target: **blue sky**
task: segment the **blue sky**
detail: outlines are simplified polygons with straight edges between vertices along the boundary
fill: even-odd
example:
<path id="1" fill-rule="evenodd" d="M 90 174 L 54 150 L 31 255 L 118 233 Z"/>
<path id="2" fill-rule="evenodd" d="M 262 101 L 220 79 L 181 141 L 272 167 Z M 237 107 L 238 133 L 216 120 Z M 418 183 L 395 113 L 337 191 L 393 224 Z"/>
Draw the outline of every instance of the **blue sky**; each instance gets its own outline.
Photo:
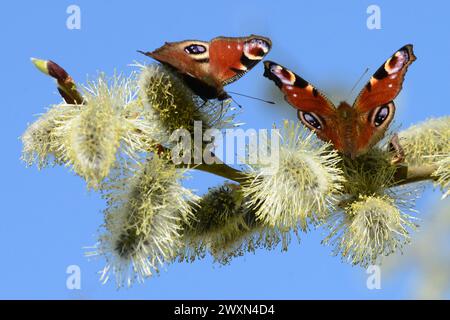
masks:
<path id="1" fill-rule="evenodd" d="M 97 272 L 104 265 L 102 260 L 88 261 L 83 255 L 85 247 L 95 243 L 104 205 L 98 194 L 87 191 L 82 180 L 60 167 L 46 169 L 26 168 L 20 160 L 21 144 L 19 138 L 30 122 L 49 105 L 59 101 L 54 84 L 31 65 L 29 58 L 34 57 L 53 60 L 63 65 L 77 81 L 84 82 L 87 76 L 103 70 L 110 75 L 116 69 L 127 73 L 133 69 L 127 65 L 134 61 L 149 62 L 135 50 L 152 50 L 167 41 L 190 39 L 208 40 L 216 36 L 242 36 L 254 33 L 270 37 L 274 44 L 268 58 L 288 66 L 331 97 L 336 102 L 345 97 L 364 70 L 369 67 L 370 71 L 364 80 L 387 58 L 404 44 L 413 43 L 418 60 L 409 68 L 401 95 L 397 99 L 396 124 L 405 128 L 411 124 L 429 118 L 448 114 L 447 104 L 450 81 L 449 3 L 442 1 L 415 2 L 407 1 L 282 1 L 159 1 L 41 1 L 5 1 L 0 11 L 2 112 L 1 141 L 4 148 L 0 159 L 3 181 L 0 192 L 2 205 L 0 229 L 0 298 L 102 299 L 107 298 L 167 299 L 264 298 L 270 299 L 329 298 L 410 298 L 415 275 L 409 267 L 391 277 L 383 277 L 382 290 L 367 290 L 365 270 L 341 262 L 339 258 L 332 257 L 330 248 L 322 246 L 323 230 L 316 230 L 302 236 L 301 244 L 293 242 L 288 253 L 260 251 L 235 260 L 228 266 L 214 265 L 209 257 L 197 262 L 170 265 L 158 276 L 130 289 L 116 290 L 114 283 L 99 284 Z M 262 77 L 262 63 L 240 80 L 229 86 L 229 90 L 277 101 L 277 105 L 269 105 L 239 97 L 244 110 L 238 120 L 245 122 L 247 128 L 267 128 L 285 118 L 295 119 L 295 111 L 286 104 L 271 82 Z M 66 268 L 70 265 L 79 265 L 82 273 L 82 290 L 71 291 L 66 288 Z M 210 186 L 220 183 L 221 179 L 199 172 L 188 184 L 202 194 Z M 428 188 L 416 206 L 425 219 L 441 195 Z M 81 8 L 81 30 L 66 29 L 67 8 L 72 3 Z M 366 7 L 376 3 L 381 9 L 381 30 L 368 30 Z"/>

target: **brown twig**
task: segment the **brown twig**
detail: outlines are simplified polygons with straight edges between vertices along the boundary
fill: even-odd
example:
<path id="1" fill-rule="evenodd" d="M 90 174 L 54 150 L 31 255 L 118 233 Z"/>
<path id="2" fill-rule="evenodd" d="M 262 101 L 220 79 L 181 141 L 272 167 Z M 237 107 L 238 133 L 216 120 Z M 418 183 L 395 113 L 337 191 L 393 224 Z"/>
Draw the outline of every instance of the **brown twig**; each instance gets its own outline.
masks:
<path id="1" fill-rule="evenodd" d="M 428 180 L 433 181 L 437 179 L 432 175 L 437 168 L 438 167 L 435 165 L 411 166 L 401 165 L 398 168 L 394 178 L 393 186 L 398 186 Z M 222 163 L 216 163 L 214 164 L 201 164 L 190 168 L 214 174 L 241 184 L 250 178 L 243 172 L 239 170 Z"/>
<path id="2" fill-rule="evenodd" d="M 396 173 L 394 177 L 395 179 L 394 186 L 398 186 L 427 180 L 431 180 L 433 181 L 438 179 L 432 175 L 437 169 L 437 165 L 429 164 L 428 165 L 416 166 L 409 166 L 405 165 L 399 166 Z"/>

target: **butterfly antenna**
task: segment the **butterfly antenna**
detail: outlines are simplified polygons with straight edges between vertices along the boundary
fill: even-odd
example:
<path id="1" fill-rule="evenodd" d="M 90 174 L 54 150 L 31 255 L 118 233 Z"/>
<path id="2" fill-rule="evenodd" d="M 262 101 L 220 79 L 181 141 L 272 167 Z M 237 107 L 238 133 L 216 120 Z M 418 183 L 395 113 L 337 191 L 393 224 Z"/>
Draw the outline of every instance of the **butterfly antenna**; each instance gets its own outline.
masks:
<path id="1" fill-rule="evenodd" d="M 196 108 L 195 111 L 199 111 L 201 109 L 206 105 L 207 101 L 208 100 L 204 100 L 203 103 Z"/>
<path id="2" fill-rule="evenodd" d="M 275 102 L 267 100 L 266 100 L 259 98 L 243 94 L 234 92 L 228 91 L 229 93 L 242 96 L 245 97 L 257 100 L 267 103 L 271 104 L 275 104 Z"/>
<path id="3" fill-rule="evenodd" d="M 142 54 L 146 56 L 150 56 L 148 54 L 148 52 L 140 51 L 142 50 L 137 50 L 137 52 Z"/>
<path id="4" fill-rule="evenodd" d="M 358 79 L 352 88 L 348 95 L 349 97 L 353 92 L 354 90 L 361 80 L 367 73 L 369 70 L 369 68 L 366 68 L 364 72 L 362 74 Z"/>
<path id="5" fill-rule="evenodd" d="M 243 108 L 242 107 L 231 95 L 230 98 L 239 108 Z"/>
<path id="6" fill-rule="evenodd" d="M 224 111 L 224 100 L 222 100 L 221 103 L 221 108 L 218 120 L 221 121 L 224 116 L 223 109 Z"/>

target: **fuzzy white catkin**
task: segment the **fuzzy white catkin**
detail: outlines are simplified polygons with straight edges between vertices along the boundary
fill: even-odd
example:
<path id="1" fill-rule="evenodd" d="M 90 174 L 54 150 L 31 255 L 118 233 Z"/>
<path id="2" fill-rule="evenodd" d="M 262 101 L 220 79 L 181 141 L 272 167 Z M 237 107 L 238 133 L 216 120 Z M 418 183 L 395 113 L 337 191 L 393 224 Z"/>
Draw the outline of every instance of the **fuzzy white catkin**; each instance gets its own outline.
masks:
<path id="1" fill-rule="evenodd" d="M 174 165 L 161 158 L 156 155 L 143 164 L 129 164 L 128 166 L 133 169 L 123 176 L 120 170 L 102 188 L 107 191 L 105 195 L 109 206 L 105 211 L 105 231 L 100 238 L 98 250 L 95 254 L 104 256 L 108 261 L 103 271 L 101 280 L 105 282 L 113 275 L 118 286 L 130 286 L 135 281 L 141 282 L 146 278 L 157 272 L 162 265 L 171 261 L 178 251 L 181 244 L 181 229 L 183 224 L 188 224 L 192 216 L 192 210 L 199 198 L 189 190 L 183 187 L 179 181 L 184 175 Z"/>
<path id="2" fill-rule="evenodd" d="M 301 227 L 302 231 L 308 229 L 308 223 L 317 223 L 323 220 L 328 214 L 337 200 L 337 196 L 341 191 L 343 179 L 342 172 L 338 167 L 340 159 L 336 152 L 330 149 L 330 145 L 319 142 L 312 133 L 308 133 L 304 128 L 297 124 L 285 122 L 281 137 L 279 149 L 270 151 L 279 153 L 278 165 L 267 165 L 271 159 L 260 159 L 262 164 L 249 164 L 250 169 L 248 175 L 251 182 L 243 185 L 243 194 L 250 199 L 248 203 L 255 211 L 257 218 L 267 225 L 284 229 Z"/>
<path id="3" fill-rule="evenodd" d="M 333 219 L 330 219 L 330 235 L 324 240 L 324 244 L 333 244 L 335 254 L 341 254 L 342 258 L 353 264 L 357 264 L 366 267 L 371 264 L 378 264 L 383 257 L 402 249 L 404 245 L 410 242 L 410 231 L 415 229 L 416 225 L 413 222 L 413 217 L 404 213 L 398 208 L 393 199 L 388 196 L 361 196 L 359 199 L 349 204 L 343 212 L 336 212 Z"/>

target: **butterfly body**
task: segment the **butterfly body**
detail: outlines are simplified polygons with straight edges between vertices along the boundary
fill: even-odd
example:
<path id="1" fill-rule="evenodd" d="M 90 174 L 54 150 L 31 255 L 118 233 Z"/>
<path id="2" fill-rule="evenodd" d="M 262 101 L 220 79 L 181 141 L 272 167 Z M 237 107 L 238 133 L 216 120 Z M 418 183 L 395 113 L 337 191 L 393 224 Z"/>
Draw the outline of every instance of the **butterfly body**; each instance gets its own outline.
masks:
<path id="1" fill-rule="evenodd" d="M 216 99 L 220 100 L 224 100 L 230 97 L 229 96 L 224 89 L 224 87 L 221 83 L 217 83 L 214 79 L 209 79 L 206 77 L 200 79 L 187 74 L 180 74 L 184 81 L 193 92 L 204 100 Z"/>
<path id="2" fill-rule="evenodd" d="M 341 102 L 332 114 L 318 116 L 313 113 L 311 114 L 322 121 L 321 130 L 316 130 L 317 137 L 325 141 L 331 141 L 336 149 L 353 158 L 368 151 L 371 147 L 383 137 L 384 132 L 377 131 L 375 126 L 371 125 L 367 125 L 368 119 L 374 116 L 367 112 L 360 112 L 346 102 Z M 303 113 L 298 116 L 306 121 L 312 122 L 313 120 L 309 118 L 307 113 Z M 391 108 L 389 117 L 393 117 L 395 109 Z"/>
<path id="3" fill-rule="evenodd" d="M 253 35 L 246 37 L 217 37 L 208 42 L 196 40 L 188 40 L 176 42 L 167 42 L 161 47 L 151 52 L 141 52 L 170 67 L 180 74 L 187 85 L 193 92 L 204 100 L 215 99 L 223 100 L 229 98 L 229 96 L 224 89 L 226 85 L 237 80 L 257 64 L 270 51 L 271 45 L 270 39 L 260 36 Z"/>
<path id="4" fill-rule="evenodd" d="M 354 158 L 365 153 L 375 144 L 382 139 L 395 113 L 395 105 L 393 100 L 401 90 L 405 74 L 409 65 L 416 59 L 413 52 L 412 45 L 406 45 L 393 54 L 374 74 L 360 93 L 352 106 L 346 102 L 341 102 L 336 108 L 331 101 L 308 82 L 283 66 L 271 61 L 264 61 L 265 70 L 264 76 L 275 82 L 285 96 L 286 101 L 297 109 L 298 118 L 302 123 L 315 132 L 320 139 L 331 142 L 337 150 L 350 157 Z"/>

